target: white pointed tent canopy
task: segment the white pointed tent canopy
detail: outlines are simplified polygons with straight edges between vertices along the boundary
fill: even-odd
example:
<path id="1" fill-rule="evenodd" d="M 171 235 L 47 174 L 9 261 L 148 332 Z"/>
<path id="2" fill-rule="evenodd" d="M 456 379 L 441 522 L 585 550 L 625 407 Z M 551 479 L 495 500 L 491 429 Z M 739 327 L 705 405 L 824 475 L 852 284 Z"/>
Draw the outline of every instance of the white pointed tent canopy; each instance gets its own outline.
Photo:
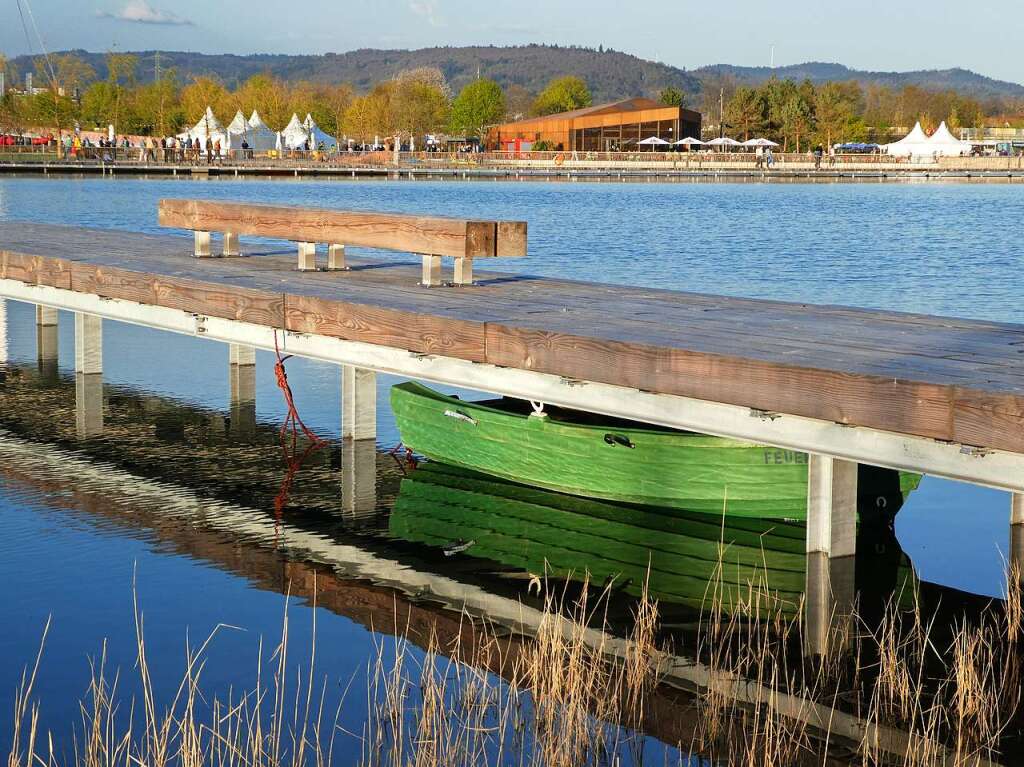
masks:
<path id="1" fill-rule="evenodd" d="M 215 143 L 219 141 L 223 147 L 227 140 L 227 134 L 213 113 L 211 108 L 207 107 L 205 114 L 192 128 L 176 136 L 183 141 L 191 138 L 194 142 L 198 140 L 203 146 L 208 137 Z"/>
<path id="2" fill-rule="evenodd" d="M 265 152 L 276 148 L 277 140 L 277 134 L 266 126 L 255 111 L 248 121 L 246 120 L 240 109 L 227 129 L 227 136 L 228 150 L 241 150 L 243 141 L 248 145 L 248 149 L 254 152 Z"/>
<path id="3" fill-rule="evenodd" d="M 930 143 L 929 138 L 922 128 L 920 122 L 916 122 L 910 133 L 901 140 L 885 145 L 884 149 L 889 155 L 906 157 L 917 156 L 930 156 L 934 154 L 934 149 Z"/>
<path id="4" fill-rule="evenodd" d="M 928 140 L 928 144 L 933 154 L 941 156 L 965 156 L 970 154 L 973 148 L 970 142 L 962 141 L 956 138 L 949 130 L 944 120 Z"/>
<path id="5" fill-rule="evenodd" d="M 297 115 L 293 113 L 291 120 L 285 128 L 280 132 L 280 149 L 299 150 L 306 148 L 306 143 L 309 139 L 309 132 L 300 120 Z"/>
<path id="6" fill-rule="evenodd" d="M 311 148 L 318 149 L 322 143 L 325 150 L 334 150 L 338 143 L 336 138 L 323 131 L 313 118 L 311 114 L 307 113 L 303 125 L 309 135 L 311 143 Z"/>

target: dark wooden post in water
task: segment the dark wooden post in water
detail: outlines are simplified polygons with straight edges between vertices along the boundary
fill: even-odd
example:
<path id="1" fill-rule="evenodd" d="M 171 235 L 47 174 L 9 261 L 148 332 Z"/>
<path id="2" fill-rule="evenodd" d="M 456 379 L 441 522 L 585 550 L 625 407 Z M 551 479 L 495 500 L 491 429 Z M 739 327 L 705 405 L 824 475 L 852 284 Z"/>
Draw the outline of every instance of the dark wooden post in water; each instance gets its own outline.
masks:
<path id="1" fill-rule="evenodd" d="M 239 255 L 239 235 L 248 235 L 289 240 L 297 243 L 297 268 L 302 271 L 316 270 L 316 243 L 328 244 L 327 271 L 346 271 L 345 246 L 354 246 L 407 252 L 419 255 L 423 261 L 421 285 L 432 287 L 445 284 L 441 276 L 441 258 L 448 257 L 455 259 L 454 285 L 465 286 L 473 284 L 473 259 L 525 256 L 527 247 L 527 222 L 458 219 L 447 217 L 316 209 L 192 200 L 162 200 L 159 205 L 159 225 L 192 230 L 195 234 L 194 256 L 203 258 L 212 256 L 210 232 L 224 232 L 224 255 Z"/>
<path id="2" fill-rule="evenodd" d="M 1024 572 L 1024 493 L 1011 493 L 1011 509 L 1009 550 L 1008 563 L 1017 565 Z"/>

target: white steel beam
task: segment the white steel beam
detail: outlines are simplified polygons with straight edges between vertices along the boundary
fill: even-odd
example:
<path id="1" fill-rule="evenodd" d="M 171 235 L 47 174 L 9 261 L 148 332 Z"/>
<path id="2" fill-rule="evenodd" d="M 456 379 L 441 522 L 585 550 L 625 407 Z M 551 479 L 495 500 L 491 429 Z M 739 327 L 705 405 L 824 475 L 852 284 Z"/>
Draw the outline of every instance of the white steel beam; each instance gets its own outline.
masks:
<path id="1" fill-rule="evenodd" d="M 671 427 L 761 443 L 862 463 L 923 473 L 1001 489 L 1024 492 L 1024 454 L 995 450 L 982 450 L 926 438 L 784 414 L 765 413 L 745 407 L 644 391 L 594 382 L 568 380 L 556 375 L 500 367 L 389 347 L 277 330 L 277 338 L 283 352 L 330 362 L 579 409 Z M 274 348 L 275 328 L 231 320 L 193 315 L 187 312 L 9 280 L 0 280 L 0 297 L 97 314 L 105 318 L 270 350 Z"/>

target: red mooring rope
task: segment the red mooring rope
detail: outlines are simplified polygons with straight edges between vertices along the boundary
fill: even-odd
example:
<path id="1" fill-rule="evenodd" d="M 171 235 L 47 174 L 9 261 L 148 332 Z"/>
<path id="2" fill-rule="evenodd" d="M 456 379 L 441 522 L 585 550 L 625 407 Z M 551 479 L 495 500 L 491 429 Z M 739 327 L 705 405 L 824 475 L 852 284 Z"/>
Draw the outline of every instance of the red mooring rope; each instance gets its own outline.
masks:
<path id="1" fill-rule="evenodd" d="M 286 469 L 286 474 L 274 502 L 275 514 L 278 520 L 287 504 L 292 484 L 296 474 L 310 454 L 328 443 L 308 428 L 299 416 L 288 380 L 284 364 L 293 355 L 282 355 L 279 348 L 276 329 L 274 335 L 276 360 L 274 368 L 276 382 L 284 397 L 288 411 L 279 433 Z M 311 443 L 302 453 L 297 453 L 297 439 L 300 430 Z M 291 434 L 290 445 L 287 437 L 290 429 Z"/>

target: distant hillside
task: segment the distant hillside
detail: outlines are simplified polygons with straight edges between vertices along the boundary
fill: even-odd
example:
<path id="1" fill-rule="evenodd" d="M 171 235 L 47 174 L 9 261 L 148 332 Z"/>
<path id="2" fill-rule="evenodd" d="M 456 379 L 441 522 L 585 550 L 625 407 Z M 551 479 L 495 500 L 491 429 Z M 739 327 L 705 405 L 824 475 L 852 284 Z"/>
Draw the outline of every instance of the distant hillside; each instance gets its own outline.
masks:
<path id="1" fill-rule="evenodd" d="M 689 95 L 689 104 L 696 104 L 703 80 L 726 74 L 742 82 L 757 83 L 774 76 L 815 82 L 855 80 L 863 84 L 876 83 L 896 88 L 911 84 L 932 90 L 952 89 L 977 98 L 1024 99 L 1024 85 L 992 79 L 964 69 L 899 72 L 878 72 L 854 70 L 840 64 L 816 62 L 774 68 L 715 65 L 688 71 L 609 49 L 595 49 L 541 45 L 518 46 L 440 47 L 409 51 L 364 49 L 339 54 L 309 55 L 277 55 L 273 54 L 223 55 L 160 50 L 160 64 L 164 69 L 173 68 L 184 82 L 196 75 L 214 74 L 231 87 L 257 73 L 268 72 L 287 80 L 307 80 L 350 83 L 362 91 L 404 69 L 430 65 L 441 68 L 455 92 L 479 75 L 494 79 L 504 87 L 517 83 L 535 94 L 553 77 L 571 73 L 586 79 L 596 103 L 637 96 L 655 97 L 665 86 L 677 86 Z M 143 83 L 153 78 L 156 51 L 141 51 L 138 75 Z M 106 75 L 104 53 L 69 51 L 85 59 L 103 79 Z M 31 71 L 33 65 L 24 55 L 12 61 L 20 72 Z"/>
<path id="2" fill-rule="evenodd" d="M 837 63 L 810 62 L 806 63 L 773 68 L 765 67 L 745 67 L 730 65 L 714 65 L 691 70 L 690 74 L 702 79 L 712 76 L 728 75 L 743 83 L 758 84 L 774 76 L 780 79 L 791 78 L 798 81 L 808 79 L 817 84 L 829 81 L 857 81 L 864 85 L 873 83 L 896 88 L 912 85 L 931 90 L 952 90 L 981 99 L 990 98 L 1024 99 L 1024 85 L 993 79 L 965 69 L 925 70 L 902 72 L 883 72 L 855 70 Z"/>
<path id="3" fill-rule="evenodd" d="M 554 46 L 530 45 L 510 47 L 439 47 L 411 51 L 363 49 L 340 54 L 308 55 L 218 55 L 184 52 L 160 51 L 161 68 L 174 68 L 183 81 L 195 75 L 214 74 L 230 86 L 255 74 L 267 71 L 283 79 L 346 82 L 366 91 L 377 82 L 388 79 L 403 69 L 425 66 L 441 68 L 455 92 L 480 75 L 495 80 L 504 87 L 515 83 L 536 94 L 554 77 L 571 73 L 584 78 L 597 102 L 636 96 L 656 96 L 663 88 L 673 85 L 692 95 L 700 92 L 700 82 L 683 70 L 616 51 Z M 104 54 L 77 50 L 70 52 L 85 59 L 102 79 L 106 75 Z M 155 51 L 136 52 L 140 59 L 139 77 L 144 82 L 153 78 Z M 26 57 L 17 57 L 13 62 L 21 72 L 32 70 Z"/>

